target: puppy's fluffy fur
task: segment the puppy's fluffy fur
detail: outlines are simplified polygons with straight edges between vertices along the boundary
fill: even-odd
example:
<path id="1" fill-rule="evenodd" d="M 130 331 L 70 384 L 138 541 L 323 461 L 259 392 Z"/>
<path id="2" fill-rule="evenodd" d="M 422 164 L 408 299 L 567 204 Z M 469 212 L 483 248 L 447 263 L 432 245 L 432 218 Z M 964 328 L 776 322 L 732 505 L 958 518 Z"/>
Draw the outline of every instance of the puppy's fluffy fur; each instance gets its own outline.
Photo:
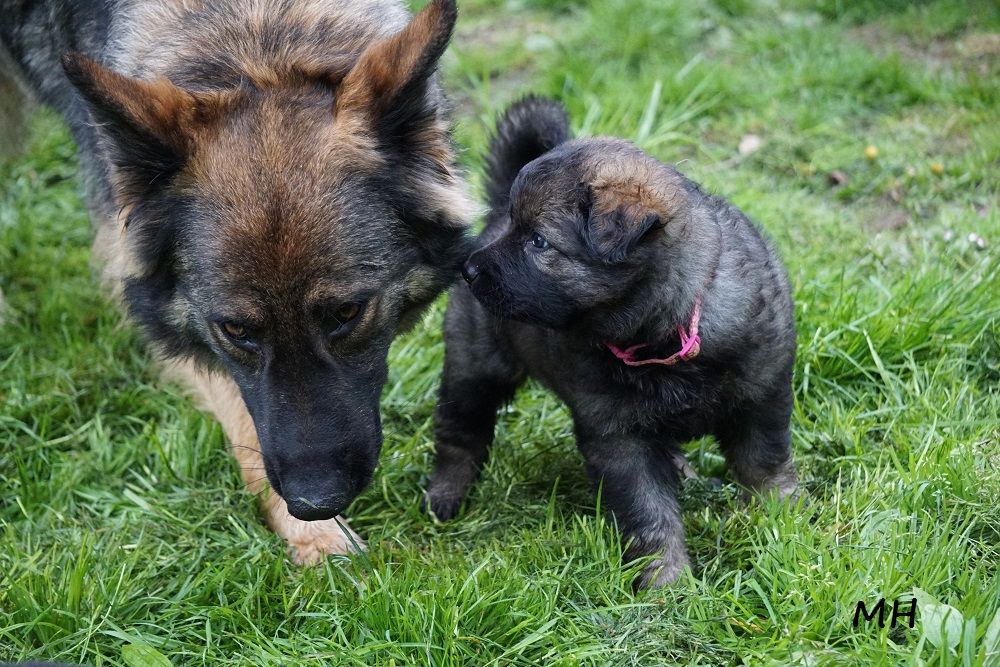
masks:
<path id="1" fill-rule="evenodd" d="M 736 479 L 748 489 L 791 494 L 797 483 L 790 450 L 791 378 L 796 346 L 792 303 L 785 271 L 773 248 L 742 212 L 626 142 L 605 138 L 571 141 L 565 111 L 555 102 L 530 98 L 510 108 L 501 119 L 487 159 L 489 215 L 480 248 L 465 265 L 466 281 L 452 290 L 445 323 L 446 359 L 436 420 L 437 460 L 427 497 L 430 509 L 442 520 L 453 517 L 488 454 L 497 409 L 529 374 L 554 391 L 571 409 L 578 443 L 593 481 L 603 483 L 603 502 L 613 513 L 628 545 L 627 557 L 654 556 L 639 584 L 657 586 L 673 581 L 688 563 L 676 493 L 679 482 L 674 460 L 685 440 L 714 434 Z M 681 347 L 679 326 L 687 330 L 700 303 L 700 354 L 672 365 L 628 366 L 608 348 L 648 344 L 634 355 L 642 359 L 667 358 Z"/>

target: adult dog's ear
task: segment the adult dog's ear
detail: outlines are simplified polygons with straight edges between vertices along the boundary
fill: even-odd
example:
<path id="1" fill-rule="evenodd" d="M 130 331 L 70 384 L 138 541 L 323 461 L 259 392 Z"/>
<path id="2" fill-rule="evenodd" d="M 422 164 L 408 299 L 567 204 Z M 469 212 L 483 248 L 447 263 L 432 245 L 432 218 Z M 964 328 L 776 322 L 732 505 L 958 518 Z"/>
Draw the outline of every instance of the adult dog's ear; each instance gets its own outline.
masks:
<path id="1" fill-rule="evenodd" d="M 661 229 L 666 222 L 660 209 L 639 186 L 633 186 L 629 192 L 613 187 L 595 188 L 586 184 L 581 184 L 579 198 L 580 213 L 584 221 L 584 240 L 591 253 L 606 263 L 612 264 L 622 262 L 652 230 Z"/>
<path id="2" fill-rule="evenodd" d="M 381 138 L 388 136 L 397 138 L 406 133 L 408 124 L 435 114 L 436 100 L 427 100 L 427 84 L 450 40 L 457 17 L 456 0 L 432 0 L 403 30 L 368 47 L 342 81 L 338 90 L 335 111 L 340 122 L 368 122 Z"/>
<path id="3" fill-rule="evenodd" d="M 473 217 L 476 209 L 454 167 L 454 157 L 446 119 L 441 112 L 441 101 L 433 83 L 433 76 L 452 35 L 457 17 L 456 0 L 432 0 L 402 30 L 367 47 L 339 84 L 334 105 L 335 123 L 348 135 L 373 136 L 380 155 L 391 167 L 383 170 L 381 188 L 390 196 L 401 219 L 408 224 L 432 265 L 457 267 L 464 258 L 463 229 Z"/>
<path id="4" fill-rule="evenodd" d="M 62 64 L 68 78 L 83 98 L 105 141 L 105 148 L 115 170 L 114 178 L 121 205 L 125 205 L 174 174 L 183 164 L 196 130 L 216 116 L 223 105 L 223 94 L 193 94 L 177 87 L 162 77 L 147 81 L 130 78 L 106 68 L 80 53 L 71 52 L 63 55 Z"/>

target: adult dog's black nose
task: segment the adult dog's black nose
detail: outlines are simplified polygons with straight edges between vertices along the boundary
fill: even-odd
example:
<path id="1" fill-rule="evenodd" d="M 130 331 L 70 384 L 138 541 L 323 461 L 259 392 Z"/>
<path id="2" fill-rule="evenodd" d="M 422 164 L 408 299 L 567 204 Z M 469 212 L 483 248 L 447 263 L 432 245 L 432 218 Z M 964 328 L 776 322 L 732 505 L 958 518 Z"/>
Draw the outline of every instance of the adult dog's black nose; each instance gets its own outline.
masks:
<path id="1" fill-rule="evenodd" d="M 299 494 L 288 493 L 285 499 L 290 514 L 297 519 L 305 521 L 313 521 L 330 519 L 339 514 L 342 509 L 339 500 L 332 497 L 310 497 Z"/>
<path id="2" fill-rule="evenodd" d="M 480 276 L 480 267 L 475 256 L 474 256 L 465 262 L 462 272 L 464 279 L 471 284 Z"/>

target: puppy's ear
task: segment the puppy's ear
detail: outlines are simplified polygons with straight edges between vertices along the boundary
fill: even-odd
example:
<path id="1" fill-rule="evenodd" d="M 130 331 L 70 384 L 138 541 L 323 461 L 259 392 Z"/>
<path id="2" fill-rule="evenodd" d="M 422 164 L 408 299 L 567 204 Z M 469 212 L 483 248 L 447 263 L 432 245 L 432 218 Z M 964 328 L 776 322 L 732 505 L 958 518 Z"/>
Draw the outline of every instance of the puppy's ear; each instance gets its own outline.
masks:
<path id="1" fill-rule="evenodd" d="M 432 0 L 403 30 L 368 47 L 342 81 L 338 90 L 335 111 L 340 122 L 367 121 L 382 135 L 398 136 L 405 131 L 407 124 L 434 113 L 435 107 L 427 101 L 427 84 L 450 40 L 457 17 L 456 0 Z"/>
<path id="2" fill-rule="evenodd" d="M 130 78 L 104 67 L 82 54 L 71 52 L 63 56 L 62 64 L 68 78 L 83 98 L 106 143 L 105 147 L 114 168 L 116 185 L 123 205 L 148 190 L 151 186 L 176 172 L 182 165 L 189 150 L 195 129 L 209 120 L 221 107 L 220 95 L 196 95 L 180 89 L 162 77 L 149 81 Z"/>
<path id="3" fill-rule="evenodd" d="M 596 188 L 581 183 L 579 199 L 580 211 L 584 221 L 584 240 L 591 253 L 608 264 L 621 263 L 645 237 L 653 230 L 662 228 L 665 223 L 660 212 L 648 202 L 641 187 L 636 186 L 629 192 L 623 192 L 617 188 Z"/>

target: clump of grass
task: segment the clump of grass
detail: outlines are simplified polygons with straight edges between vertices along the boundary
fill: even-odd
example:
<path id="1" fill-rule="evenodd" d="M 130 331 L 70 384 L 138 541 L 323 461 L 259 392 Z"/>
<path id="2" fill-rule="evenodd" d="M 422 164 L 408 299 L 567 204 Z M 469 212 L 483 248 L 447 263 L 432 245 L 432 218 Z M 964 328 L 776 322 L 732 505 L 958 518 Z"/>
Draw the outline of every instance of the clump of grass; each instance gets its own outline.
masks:
<path id="1" fill-rule="evenodd" d="M 750 2 L 465 0 L 457 44 L 444 77 L 457 100 L 463 159 L 475 172 L 491 118 L 511 99 L 532 90 L 564 99 L 579 132 L 628 137 L 744 208 L 768 230 L 788 263 L 797 302 L 799 338 L 793 442 L 806 493 L 801 503 L 742 504 L 732 486 L 688 483 L 682 499 L 695 572 L 672 589 L 634 594 L 613 526 L 601 513 L 575 450 L 568 413 L 549 393 L 529 384 L 501 416 L 493 455 L 457 522 L 437 524 L 418 509 L 433 451 L 431 422 L 441 356 L 441 299 L 419 328 L 395 342 L 383 405 L 386 440 L 377 480 L 350 510 L 352 523 L 370 541 L 368 554 L 303 571 L 289 564 L 280 541 L 261 524 L 216 424 L 158 379 L 135 334 L 102 297 L 89 267 L 89 225 L 77 192 L 72 144 L 58 120 L 44 113 L 35 120 L 26 155 L 0 167 L 0 287 L 8 304 L 0 337 L 0 660 L 54 659 L 104 665 L 134 664 L 158 653 L 179 664 L 659 665 L 664 664 L 988 664 L 990 625 L 1000 609 L 1000 457 L 997 431 L 1000 334 L 998 167 L 1000 136 L 992 119 L 1000 92 L 995 64 L 956 47 L 932 59 L 913 47 L 1000 31 L 1000 19 L 990 3 Z M 953 647 L 933 645 L 921 618 L 915 628 L 852 627 L 856 602 L 910 597 L 918 587 L 962 614 L 962 640 Z M 706 440 L 690 444 L 689 456 L 704 475 L 725 474 L 716 446 Z M 735 146 L 747 132 L 762 137 L 760 151 L 740 157 Z M 829 184 L 833 169 L 849 178 L 842 187 Z M 987 240 L 982 251 L 966 240 L 971 232 Z M 880 148 L 876 161 L 863 156 L 869 143 Z"/>

